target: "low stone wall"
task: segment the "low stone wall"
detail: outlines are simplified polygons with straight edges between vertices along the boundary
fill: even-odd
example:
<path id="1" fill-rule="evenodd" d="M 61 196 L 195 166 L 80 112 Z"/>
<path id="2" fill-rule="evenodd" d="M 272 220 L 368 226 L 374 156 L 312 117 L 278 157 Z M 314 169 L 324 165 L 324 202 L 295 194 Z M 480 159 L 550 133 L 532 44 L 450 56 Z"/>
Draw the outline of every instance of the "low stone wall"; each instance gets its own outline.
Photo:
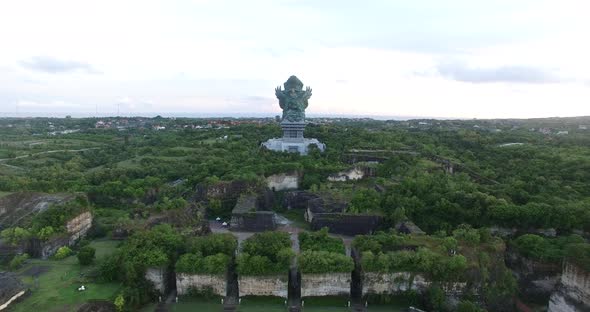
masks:
<path id="1" fill-rule="evenodd" d="M 289 173 L 291 174 L 284 173 L 272 175 L 266 178 L 267 187 L 274 191 L 293 190 L 299 188 L 299 175 L 296 173 Z"/>
<path id="2" fill-rule="evenodd" d="M 154 287 L 154 289 L 158 291 L 160 294 L 164 294 L 166 290 L 166 284 L 165 284 L 167 272 L 165 268 L 163 267 L 160 268 L 154 267 L 147 269 L 145 275 L 146 280 L 147 280 L 153 283 Z"/>
<path id="3" fill-rule="evenodd" d="M 384 295 L 391 295 L 400 293 L 411 289 L 419 291 L 422 291 L 429 287 L 429 283 L 422 276 L 418 275 L 412 276 L 412 274 L 408 272 L 384 273 L 365 272 L 362 277 L 363 285 L 363 295 L 369 294 Z M 410 284 L 410 280 L 412 280 L 411 286 Z"/>
<path id="4" fill-rule="evenodd" d="M 178 295 L 184 295 L 188 294 L 190 289 L 192 288 L 198 291 L 202 291 L 207 289 L 211 289 L 215 295 L 224 296 L 226 295 L 226 280 L 224 275 L 196 274 L 180 273 L 176 273 L 176 286 Z"/>
<path id="5" fill-rule="evenodd" d="M 287 298 L 288 288 L 288 279 L 287 275 L 283 276 L 241 276 L 238 278 L 239 296 L 273 296 Z"/>
<path id="6" fill-rule="evenodd" d="M 301 297 L 322 296 L 349 296 L 351 287 L 351 273 L 328 273 L 324 274 L 301 274 Z"/>
<path id="7" fill-rule="evenodd" d="M 557 291 L 552 294 L 549 303 L 548 312 L 563 312 L 590 311 L 590 273 L 573 264 L 566 262 L 564 265 L 560 284 Z"/>
<path id="8" fill-rule="evenodd" d="M 382 273 L 365 272 L 362 277 L 363 289 L 363 295 L 369 294 L 382 295 L 393 295 L 401 293 L 411 289 L 421 293 L 427 290 L 431 283 L 421 275 L 408 272 Z M 444 292 L 449 296 L 460 296 L 466 286 L 466 283 L 457 282 L 455 283 L 443 283 L 441 286 Z"/>

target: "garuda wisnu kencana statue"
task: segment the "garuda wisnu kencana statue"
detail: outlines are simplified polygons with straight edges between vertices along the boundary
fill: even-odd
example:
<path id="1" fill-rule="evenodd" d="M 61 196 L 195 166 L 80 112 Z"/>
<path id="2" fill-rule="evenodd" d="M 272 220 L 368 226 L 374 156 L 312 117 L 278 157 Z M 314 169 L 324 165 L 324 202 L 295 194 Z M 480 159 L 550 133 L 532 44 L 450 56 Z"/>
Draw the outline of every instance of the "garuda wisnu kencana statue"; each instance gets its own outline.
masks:
<path id="1" fill-rule="evenodd" d="M 303 91 L 303 84 L 297 77 L 293 75 L 284 84 L 284 89 L 283 91 L 279 85 L 275 90 L 276 97 L 279 99 L 279 106 L 283 109 L 282 120 L 284 122 L 305 122 L 305 110 L 308 105 L 308 100 L 312 94 L 312 90 L 309 86 Z"/>

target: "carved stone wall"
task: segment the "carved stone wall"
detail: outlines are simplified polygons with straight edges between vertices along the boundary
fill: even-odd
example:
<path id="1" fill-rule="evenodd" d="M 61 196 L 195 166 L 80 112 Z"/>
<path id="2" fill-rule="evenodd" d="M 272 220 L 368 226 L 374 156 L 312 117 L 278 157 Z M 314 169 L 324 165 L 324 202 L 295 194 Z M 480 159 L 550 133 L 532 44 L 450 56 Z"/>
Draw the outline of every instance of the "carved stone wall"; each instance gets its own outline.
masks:
<path id="1" fill-rule="evenodd" d="M 351 273 L 327 273 L 323 274 L 301 274 L 301 297 L 320 296 L 349 296 L 351 287 Z"/>
<path id="2" fill-rule="evenodd" d="M 163 267 L 153 267 L 147 269 L 145 275 L 146 280 L 147 280 L 153 283 L 154 287 L 154 289 L 160 293 L 161 294 L 165 294 L 166 288 L 166 278 L 167 272 L 165 268 Z"/>
<path id="3" fill-rule="evenodd" d="M 288 288 L 288 275 L 281 276 L 241 276 L 238 278 L 239 296 L 273 296 L 287 298 Z"/>
<path id="4" fill-rule="evenodd" d="M 70 234 L 70 244 L 73 244 L 81 238 L 85 236 L 90 229 L 92 225 L 93 217 L 91 212 L 87 211 L 82 213 L 74 218 L 67 222 L 66 227 L 68 234 Z"/>
<path id="5" fill-rule="evenodd" d="M 294 190 L 299 187 L 300 177 L 298 173 L 281 173 L 279 174 L 272 175 L 266 178 L 267 187 L 272 190 L 277 191 L 290 190 Z"/>
<path id="6" fill-rule="evenodd" d="M 189 289 L 193 288 L 199 291 L 207 289 L 211 289 L 215 295 L 224 296 L 226 295 L 226 280 L 224 275 L 196 274 L 180 273 L 176 273 L 176 286 L 178 295 L 185 295 L 189 293 Z"/>
<path id="7" fill-rule="evenodd" d="M 576 265 L 566 262 L 564 265 L 560 284 L 558 287 L 557 291 L 552 294 L 549 303 L 548 312 L 567 312 L 590 311 L 590 272 L 587 272 Z"/>

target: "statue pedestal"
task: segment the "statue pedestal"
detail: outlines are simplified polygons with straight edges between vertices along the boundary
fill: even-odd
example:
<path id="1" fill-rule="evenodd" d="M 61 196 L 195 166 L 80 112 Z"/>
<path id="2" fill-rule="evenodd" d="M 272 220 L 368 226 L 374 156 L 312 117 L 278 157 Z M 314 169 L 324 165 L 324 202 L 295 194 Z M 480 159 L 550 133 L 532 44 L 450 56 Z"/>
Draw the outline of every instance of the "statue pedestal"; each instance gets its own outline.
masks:
<path id="1" fill-rule="evenodd" d="M 309 139 L 304 137 L 303 134 L 305 126 L 305 122 L 292 122 L 284 121 L 280 124 L 283 131 L 283 137 L 270 139 L 261 145 L 270 150 L 282 152 L 291 152 L 298 153 L 302 155 L 307 155 L 311 145 L 316 145 L 321 152 L 325 151 L 325 144 L 314 138 Z"/>

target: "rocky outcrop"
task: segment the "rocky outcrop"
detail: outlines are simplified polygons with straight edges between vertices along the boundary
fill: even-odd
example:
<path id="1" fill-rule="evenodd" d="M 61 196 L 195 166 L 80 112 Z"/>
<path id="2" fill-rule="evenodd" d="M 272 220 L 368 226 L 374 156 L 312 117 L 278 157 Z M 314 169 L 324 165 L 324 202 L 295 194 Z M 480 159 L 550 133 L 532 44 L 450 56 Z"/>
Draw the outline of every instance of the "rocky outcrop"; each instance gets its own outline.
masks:
<path id="1" fill-rule="evenodd" d="M 351 273 L 327 273 L 323 274 L 301 274 L 301 297 L 324 296 L 349 296 L 351 287 Z"/>
<path id="2" fill-rule="evenodd" d="M 315 199 L 319 197 L 318 195 L 307 191 L 292 191 L 284 194 L 283 200 L 283 207 L 289 210 L 294 209 L 307 209 L 309 200 Z"/>
<path id="3" fill-rule="evenodd" d="M 70 236 L 70 245 L 72 245 L 76 242 L 81 238 L 85 236 L 90 229 L 92 225 L 93 217 L 90 211 L 86 211 L 75 217 L 66 223 L 66 228 L 67 232 Z"/>
<path id="4" fill-rule="evenodd" d="M 178 295 L 185 295 L 189 294 L 191 289 L 193 289 L 199 292 L 211 290 L 215 294 L 221 296 L 226 296 L 226 280 L 224 275 L 199 274 L 177 273 L 176 278 L 176 287 Z"/>
<path id="5" fill-rule="evenodd" d="M 20 279 L 13 273 L 9 272 L 0 272 L 0 311 L 5 309 L 16 301 L 21 297 L 26 294 L 26 289 L 24 285 Z"/>
<path id="6" fill-rule="evenodd" d="M 299 187 L 300 179 L 300 175 L 296 172 L 292 173 L 285 173 L 275 174 L 270 176 L 266 178 L 266 182 L 268 189 L 275 191 L 294 190 Z"/>
<path id="7" fill-rule="evenodd" d="M 64 193 L 58 194 L 52 194 L 28 192 L 17 192 L 0 198 L 0 230 L 10 227 L 26 225 L 29 220 L 35 215 L 44 211 L 52 205 L 65 203 L 75 198 L 75 194 L 68 194 Z"/>
<path id="8" fill-rule="evenodd" d="M 146 280 L 150 281 L 153 285 L 155 290 L 161 294 L 165 294 L 166 292 L 166 284 L 167 270 L 163 267 L 151 267 L 146 270 L 145 275 Z"/>
<path id="9" fill-rule="evenodd" d="M 239 296 L 271 296 L 287 298 L 288 288 L 288 277 L 286 276 L 241 276 L 238 278 Z"/>
<path id="10" fill-rule="evenodd" d="M 363 170 L 359 167 L 355 167 L 348 170 L 339 172 L 328 176 L 328 181 L 335 182 L 342 182 L 347 181 L 358 180 L 364 178 L 365 175 Z"/>
<path id="11" fill-rule="evenodd" d="M 408 272 L 384 273 L 365 272 L 362 277 L 363 289 L 363 295 L 371 294 L 382 295 L 392 295 L 399 294 L 411 289 L 421 293 L 426 291 L 431 284 L 432 283 L 421 275 Z M 441 286 L 447 295 L 448 296 L 458 296 L 462 294 L 466 286 L 467 283 L 457 282 L 455 283 L 443 283 Z"/>
<path id="12" fill-rule="evenodd" d="M 530 302 L 536 302 L 542 304 L 547 304 L 547 300 L 555 290 L 560 280 L 561 274 L 561 267 L 557 264 L 541 262 L 529 259 L 522 256 L 512 249 L 508 249 L 505 255 L 505 262 L 507 267 L 510 268 L 517 280 L 521 298 L 525 298 Z"/>
<path id="13" fill-rule="evenodd" d="M 551 296 L 548 309 L 549 312 L 573 312 L 590 311 L 590 272 L 588 272 L 576 265 L 569 262 L 565 262 L 563 268 L 560 283 L 556 291 Z"/>
<path id="14" fill-rule="evenodd" d="M 248 231 L 267 231 L 276 229 L 277 225 L 275 221 L 275 213 L 271 211 L 264 211 L 259 203 L 259 200 L 256 195 L 241 195 L 232 211 L 232 215 L 230 223 L 230 227 L 235 230 Z"/>

